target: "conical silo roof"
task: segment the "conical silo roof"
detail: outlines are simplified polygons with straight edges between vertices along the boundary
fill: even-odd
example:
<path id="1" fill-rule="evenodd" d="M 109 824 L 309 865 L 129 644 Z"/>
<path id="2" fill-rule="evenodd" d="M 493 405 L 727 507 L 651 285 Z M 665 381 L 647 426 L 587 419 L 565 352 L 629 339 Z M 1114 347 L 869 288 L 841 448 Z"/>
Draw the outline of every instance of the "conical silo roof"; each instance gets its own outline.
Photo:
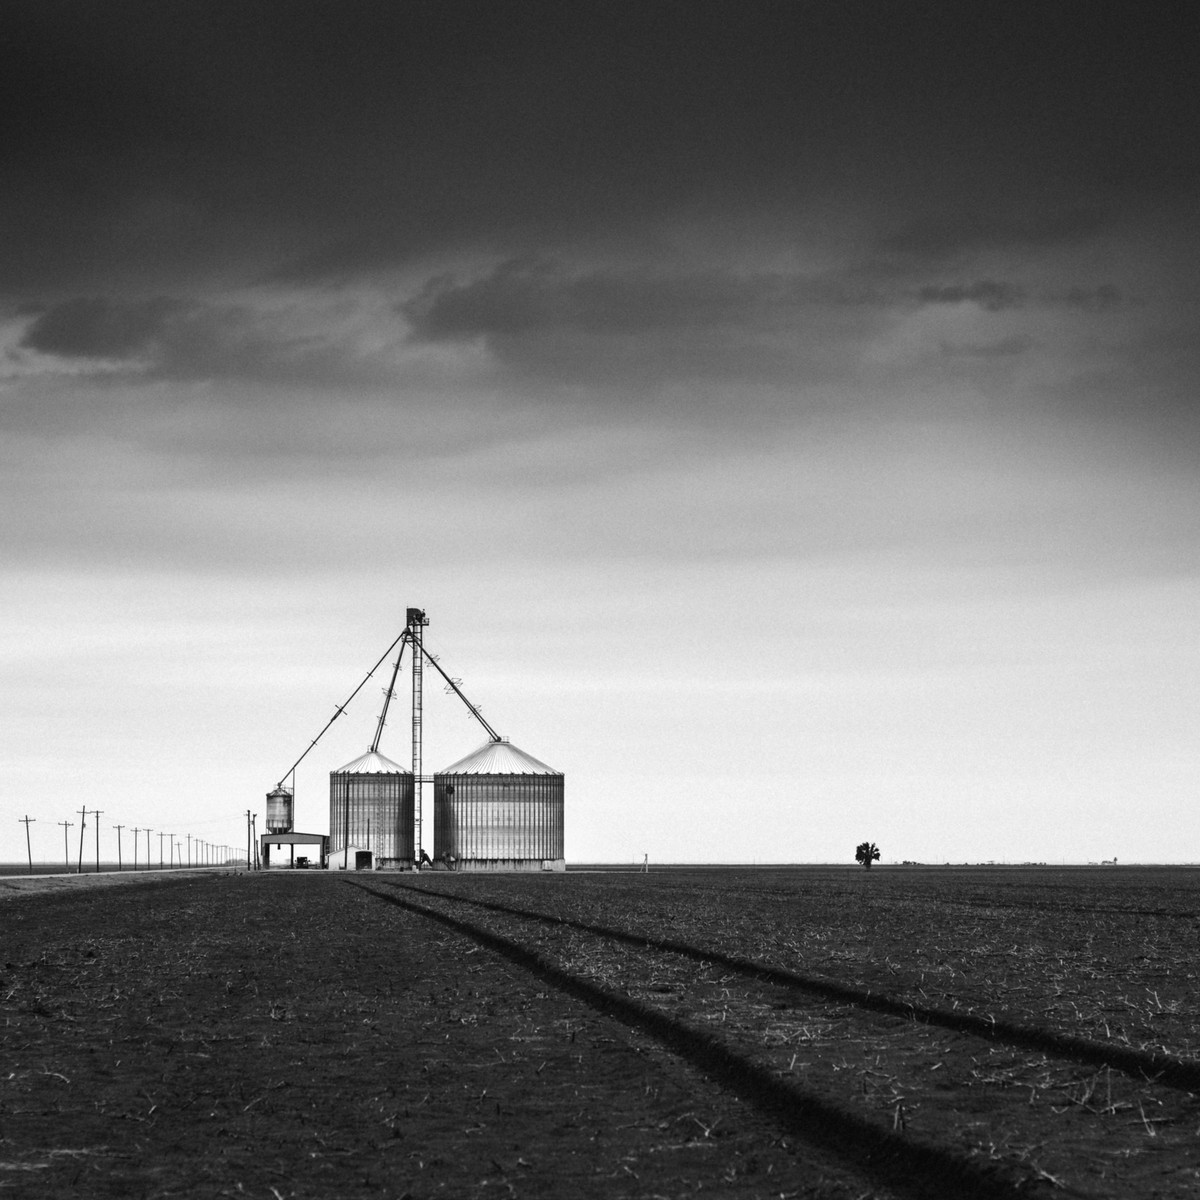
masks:
<path id="1" fill-rule="evenodd" d="M 560 775 L 558 771 L 516 747 L 506 740 L 490 741 L 437 774 L 458 774 L 501 775 L 507 774 L 534 775 Z"/>
<path id="2" fill-rule="evenodd" d="M 338 769 L 334 774 L 398 774 L 411 775 L 411 771 L 403 767 L 376 751 L 368 751 L 367 753 Z"/>

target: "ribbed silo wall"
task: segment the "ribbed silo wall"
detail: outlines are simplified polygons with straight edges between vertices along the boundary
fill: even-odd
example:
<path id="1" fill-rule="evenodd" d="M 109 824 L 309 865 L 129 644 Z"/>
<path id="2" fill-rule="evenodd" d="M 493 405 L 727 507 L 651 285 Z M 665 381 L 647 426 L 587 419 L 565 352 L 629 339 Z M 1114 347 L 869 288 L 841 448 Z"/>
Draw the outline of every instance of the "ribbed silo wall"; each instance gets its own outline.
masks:
<path id="1" fill-rule="evenodd" d="M 282 833 L 291 832 L 293 828 L 293 794 L 290 789 L 281 786 L 266 795 L 266 828 L 269 833 Z"/>
<path id="2" fill-rule="evenodd" d="M 458 870 L 565 870 L 564 841 L 564 776 L 556 774 L 443 774 L 434 776 L 434 858 L 440 861 L 451 855 Z"/>
<path id="3" fill-rule="evenodd" d="M 412 866 L 414 855 L 414 785 L 412 774 L 384 773 L 350 773 L 330 772 L 330 826 L 329 859 L 345 850 L 347 838 L 347 810 L 349 846 L 353 849 L 372 850 L 374 867 Z"/>

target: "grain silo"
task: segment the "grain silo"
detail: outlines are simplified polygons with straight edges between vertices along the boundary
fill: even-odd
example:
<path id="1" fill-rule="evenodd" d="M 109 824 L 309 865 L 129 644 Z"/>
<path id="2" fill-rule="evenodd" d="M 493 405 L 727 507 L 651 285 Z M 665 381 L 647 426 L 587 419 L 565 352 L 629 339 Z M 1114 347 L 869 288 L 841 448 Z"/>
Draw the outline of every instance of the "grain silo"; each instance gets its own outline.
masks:
<path id="1" fill-rule="evenodd" d="M 330 774 L 330 837 L 328 863 L 330 869 L 412 868 L 414 853 L 414 775 L 373 749 Z"/>
<path id="2" fill-rule="evenodd" d="M 293 812 L 294 796 L 292 790 L 281 783 L 272 791 L 266 795 L 266 828 L 268 833 L 291 833 L 293 826 Z"/>
<path id="3" fill-rule="evenodd" d="M 437 862 L 453 861 L 456 869 L 510 871 L 565 870 L 564 841 L 564 775 L 504 740 L 496 738 L 434 776 L 434 857 Z"/>

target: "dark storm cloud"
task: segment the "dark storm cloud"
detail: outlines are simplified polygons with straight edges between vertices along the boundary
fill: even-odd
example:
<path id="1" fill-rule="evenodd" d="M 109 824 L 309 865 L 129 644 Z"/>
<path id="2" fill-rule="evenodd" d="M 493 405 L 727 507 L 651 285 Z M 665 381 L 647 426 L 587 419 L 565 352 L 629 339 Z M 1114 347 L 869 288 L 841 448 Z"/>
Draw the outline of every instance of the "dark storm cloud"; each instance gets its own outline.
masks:
<path id="1" fill-rule="evenodd" d="M 553 259 L 524 258 L 504 262 L 488 273 L 466 280 L 450 275 L 434 276 L 416 295 L 396 306 L 408 322 L 413 340 L 431 342 L 526 336 L 569 329 L 589 336 L 610 337 L 640 334 L 650 337 L 683 329 L 706 334 L 740 329 L 768 333 L 792 329 L 818 309 L 871 308 L 903 312 L 913 307 L 971 305 L 993 313 L 1035 305 L 1071 308 L 1086 313 L 1107 311 L 1121 303 L 1121 294 L 1111 283 L 1093 287 L 1073 286 L 1032 298 L 1025 287 L 1012 281 L 985 279 L 967 283 L 931 283 L 912 288 L 901 286 L 894 277 L 877 283 L 854 271 L 811 276 L 797 273 L 740 273 L 729 271 L 572 270 Z"/>
<path id="2" fill-rule="evenodd" d="M 1127 301 L 1119 288 L 1112 284 L 1103 284 L 1095 287 L 1072 287 L 1062 293 L 1054 294 L 1046 298 L 1048 303 L 1089 313 L 1098 313 L 1110 311 L 1123 305 Z"/>
<path id="3" fill-rule="evenodd" d="M 1025 211 L 994 211 L 973 203 L 950 210 L 924 213 L 881 238 L 877 248 L 884 261 L 895 257 L 902 265 L 906 260 L 936 261 L 978 251 L 1041 249 L 1080 243 L 1112 228 L 1115 218 L 1096 206 L 1063 209 L 1054 204 L 1045 209 L 1032 208 Z M 939 206 L 935 200 L 932 205 L 936 210 Z"/>
<path id="4" fill-rule="evenodd" d="M 921 288 L 917 293 L 918 302 L 925 305 L 953 305 L 967 303 L 974 304 L 990 312 L 1023 307 L 1026 301 L 1025 290 L 1011 283 L 987 280 L 967 285 L 932 285 Z"/>
<path id="5" fill-rule="evenodd" d="M 779 274 L 737 274 L 717 271 L 652 274 L 636 270 L 571 272 L 551 261 L 523 259 L 505 262 L 487 275 L 465 282 L 448 275 L 431 279 L 417 296 L 399 306 L 417 338 L 430 341 L 468 339 L 481 336 L 513 336 L 568 328 L 596 336 L 643 334 L 652 337 L 665 331 L 771 327 L 791 318 L 799 305 L 822 303 L 854 303 L 857 299 L 832 283 Z"/>
<path id="6" fill-rule="evenodd" d="M 893 252 L 930 257 L 1007 238 L 1076 237 L 1101 212 L 1188 191 L 1198 179 L 1197 94 L 1192 81 L 1197 12 L 1193 5 L 1015 4 L 997 6 L 666 2 L 615 4 L 180 0 L 102 5 L 86 0 L 9 0 L 0 11 L 0 143 L 6 187 L 0 199 L 0 275 L 9 287 L 100 290 L 113 275 L 171 282 L 183 271 L 235 269 L 300 278 L 336 277 L 468 243 L 509 250 L 543 239 L 626 229 L 704 205 L 715 214 L 780 205 L 801 212 L 815 195 L 861 205 Z"/>
<path id="7" fill-rule="evenodd" d="M 1005 359 L 1025 355 L 1036 346 L 1035 340 L 1027 334 L 1017 334 L 991 342 L 957 343 L 942 342 L 940 346 L 941 354 L 948 358 L 988 359 Z"/>
<path id="8" fill-rule="evenodd" d="M 357 357 L 352 347 L 328 335 L 302 335 L 281 330 L 269 317 L 243 305 L 216 305 L 167 297 L 133 300 L 81 296 L 43 308 L 32 320 L 19 342 L 20 348 L 68 359 L 101 360 L 144 379 L 204 380 L 237 378 L 267 382 L 328 383 L 361 383 L 381 380 L 381 371 Z"/>
<path id="9" fill-rule="evenodd" d="M 577 269 L 547 259 L 520 259 L 500 264 L 489 272 L 466 280 L 448 275 L 435 276 L 414 296 L 396 306 L 409 327 L 411 343 L 483 342 L 495 361 L 528 376 L 575 383 L 660 383 L 682 380 L 743 378 L 750 381 L 827 379 L 856 355 L 864 341 L 888 319 L 888 303 L 868 289 L 829 278 L 780 273 L 631 269 Z"/>
<path id="10" fill-rule="evenodd" d="M 79 297 L 54 305 L 41 312 L 27 329 L 20 343 L 24 347 L 64 357 L 107 358 L 137 358 L 150 351 L 179 321 L 196 312 L 196 304 L 164 297 L 124 303 L 96 297 Z"/>
<path id="11" fill-rule="evenodd" d="M 950 305 L 973 304 L 988 312 L 998 312 L 1029 307 L 1072 310 L 1084 315 L 1107 313 L 1127 305 L 1129 301 L 1120 289 L 1111 283 L 1089 286 L 1071 285 L 1059 290 L 1043 291 L 1032 297 L 1023 286 L 1008 281 L 983 280 L 968 284 L 929 284 L 916 289 L 916 300 L 919 305 Z"/>

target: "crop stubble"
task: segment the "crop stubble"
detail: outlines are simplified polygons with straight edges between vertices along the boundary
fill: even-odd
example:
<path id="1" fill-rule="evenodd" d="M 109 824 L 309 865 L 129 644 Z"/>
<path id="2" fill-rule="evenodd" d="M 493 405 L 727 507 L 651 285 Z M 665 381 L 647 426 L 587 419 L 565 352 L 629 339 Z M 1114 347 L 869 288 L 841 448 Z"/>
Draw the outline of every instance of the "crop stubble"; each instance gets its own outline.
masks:
<path id="1" fill-rule="evenodd" d="M 221 875 L 3 904 L 4 1097 L 0 1130 L 0 1189 L 15 1195 L 559 1195 L 954 1195 L 955 1179 L 1017 1184 L 1019 1191 L 1137 1197 L 1194 1195 L 1198 1112 L 1189 1084 L 1194 1038 L 1196 878 L 1190 873 L 724 871 L 550 877 Z M 903 1017 L 904 1007 L 1037 1031 L 1157 1062 L 1181 1063 L 1183 1083 L 924 1022 Z M 491 935 L 528 953 L 542 976 L 480 944 Z M 368 890 L 438 913 L 458 929 L 369 896 Z M 584 1002 L 563 981 L 597 989 Z M 606 996 L 635 1006 L 623 1018 Z M 667 940 L 692 954 L 645 945 Z M 906 1145 L 934 1156 L 905 1160 Z M 905 1188 L 905 1169 L 926 1173 Z"/>
<path id="2" fill-rule="evenodd" d="M 10 900 L 0 907 L 3 922 L 0 1141 L 0 1194 L 19 1196 L 297 1196 L 657 1196 L 710 1195 L 855 1197 L 866 1191 L 854 1173 L 801 1148 L 767 1119 L 719 1090 L 650 1040 L 548 987 L 473 943 L 327 875 L 297 872 L 254 876 L 222 874 Z"/>
<path id="3" fill-rule="evenodd" d="M 426 876 L 413 883 L 423 903 L 472 910 L 471 921 L 533 947 L 558 968 L 649 1004 L 686 1027 L 715 1030 L 736 1052 L 797 1090 L 926 1145 L 1001 1166 L 1011 1178 L 1110 1197 L 1194 1195 L 1200 1183 L 1196 1162 L 1200 1066 L 1193 1057 L 1197 876 L 1182 871 L 1102 872 L 778 872 L 670 872 L 592 877 L 590 887 L 565 886 L 554 880 Z M 906 1006 L 934 1021 L 896 1019 Z M 968 1032 L 938 1026 L 939 1017 L 952 1027 L 963 1013 Z M 812 988 L 779 985 L 788 975 Z"/>

